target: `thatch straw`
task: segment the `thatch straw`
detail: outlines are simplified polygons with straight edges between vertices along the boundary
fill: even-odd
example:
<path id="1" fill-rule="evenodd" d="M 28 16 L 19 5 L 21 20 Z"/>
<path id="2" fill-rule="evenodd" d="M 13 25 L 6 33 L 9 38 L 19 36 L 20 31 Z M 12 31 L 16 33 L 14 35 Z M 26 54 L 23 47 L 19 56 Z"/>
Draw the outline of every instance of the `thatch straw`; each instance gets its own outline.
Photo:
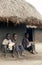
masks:
<path id="1" fill-rule="evenodd" d="M 35 22 L 33 22 L 34 24 L 39 24 L 39 22 L 38 21 L 40 21 L 42 19 L 41 15 L 38 12 L 33 6 L 23 0 L 0 0 L 0 21 L 3 21 L 4 22 L 12 21 L 13 23 L 24 23 L 24 22 L 27 23 L 29 20 L 30 19 L 30 22 L 31 22 L 31 20 Z M 35 18 L 37 18 L 36 20 Z M 26 22 L 25 20 L 27 20 Z M 34 17 L 32 18 L 32 17 Z M 29 18 L 28 18 L 29 17 Z M 33 19 L 34 18 L 34 19 Z M 39 19 L 40 19 L 40 20 Z M 37 21 L 37 22 L 36 21 Z M 38 22 L 38 23 L 37 22 Z"/>

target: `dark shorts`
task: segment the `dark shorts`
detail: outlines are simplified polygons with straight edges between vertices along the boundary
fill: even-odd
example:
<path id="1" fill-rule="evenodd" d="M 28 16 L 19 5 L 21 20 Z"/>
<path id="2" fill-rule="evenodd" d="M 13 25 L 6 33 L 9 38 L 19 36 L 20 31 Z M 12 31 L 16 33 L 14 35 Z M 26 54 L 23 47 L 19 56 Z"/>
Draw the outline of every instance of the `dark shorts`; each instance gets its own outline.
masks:
<path id="1" fill-rule="evenodd" d="M 22 53 L 24 51 L 24 47 L 21 45 L 19 45 L 19 48 Z"/>
<path id="2" fill-rule="evenodd" d="M 23 52 L 24 50 L 23 46 L 21 45 L 19 45 L 15 47 L 15 50 L 18 52 L 19 51 Z"/>
<path id="3" fill-rule="evenodd" d="M 30 47 L 26 48 L 25 49 L 29 51 L 33 50 L 31 45 Z"/>

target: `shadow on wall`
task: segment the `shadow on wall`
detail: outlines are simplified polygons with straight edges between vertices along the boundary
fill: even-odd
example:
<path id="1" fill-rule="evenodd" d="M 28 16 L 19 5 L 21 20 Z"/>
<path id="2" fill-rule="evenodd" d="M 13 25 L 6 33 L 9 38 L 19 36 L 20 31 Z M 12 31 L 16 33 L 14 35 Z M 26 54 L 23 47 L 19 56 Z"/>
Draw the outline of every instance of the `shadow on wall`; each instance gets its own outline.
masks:
<path id="1" fill-rule="evenodd" d="M 17 41 L 18 39 L 18 43 L 21 42 L 22 39 L 25 32 L 25 27 L 26 29 L 25 25 L 21 24 L 16 26 L 13 26 L 15 25 L 11 22 L 8 23 L 8 27 L 6 23 L 0 22 L 0 49 L 1 47 L 2 41 L 5 37 L 6 33 L 11 33 L 11 37 L 12 39 L 12 34 L 15 32 L 18 36 Z"/>

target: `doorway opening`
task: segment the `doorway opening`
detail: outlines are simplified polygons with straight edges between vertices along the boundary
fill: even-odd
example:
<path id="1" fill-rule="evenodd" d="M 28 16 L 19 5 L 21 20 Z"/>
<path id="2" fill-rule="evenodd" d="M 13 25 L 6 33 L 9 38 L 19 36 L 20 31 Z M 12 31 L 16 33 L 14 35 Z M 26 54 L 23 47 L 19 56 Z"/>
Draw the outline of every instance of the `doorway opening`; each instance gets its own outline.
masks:
<path id="1" fill-rule="evenodd" d="M 33 41 L 33 36 L 32 32 L 33 34 L 33 29 L 31 28 L 27 28 L 27 32 L 29 35 L 29 39 L 28 37 L 29 41 Z"/>

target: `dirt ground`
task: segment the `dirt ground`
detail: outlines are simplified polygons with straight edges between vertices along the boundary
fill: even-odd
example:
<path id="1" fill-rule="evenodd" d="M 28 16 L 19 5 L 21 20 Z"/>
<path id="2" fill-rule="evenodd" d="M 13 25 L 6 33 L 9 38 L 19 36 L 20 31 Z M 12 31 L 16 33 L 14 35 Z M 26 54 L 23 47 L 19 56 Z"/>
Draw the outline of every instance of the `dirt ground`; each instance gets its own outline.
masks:
<path id="1" fill-rule="evenodd" d="M 42 65 L 42 54 L 41 53 L 37 54 L 33 55 L 35 54 L 31 54 L 28 52 L 26 52 L 24 57 L 21 57 L 17 58 L 19 57 L 14 57 L 14 58 L 10 55 L 12 54 L 7 54 L 7 56 L 5 58 L 1 52 L 0 57 L 0 65 L 15 65 L 13 64 L 18 65 L 27 65 L 25 64 L 30 65 Z"/>
<path id="2" fill-rule="evenodd" d="M 12 57 L 11 54 L 8 53 L 6 57 L 4 57 L 3 53 L 0 52 L 0 65 L 42 65 L 42 46 L 41 45 L 37 46 L 39 45 L 36 45 L 36 49 L 38 52 L 38 54 L 32 54 L 26 51 L 24 52 L 24 56 L 20 57 L 15 57 L 17 56 Z M 38 50 L 38 48 L 39 48 L 39 49 Z"/>
<path id="3" fill-rule="evenodd" d="M 2 61 L 1 60 L 0 65 L 42 65 L 42 61 L 38 61 L 37 59 L 37 61 L 33 61 L 32 59 L 32 61 L 24 60 L 22 61 Z"/>

